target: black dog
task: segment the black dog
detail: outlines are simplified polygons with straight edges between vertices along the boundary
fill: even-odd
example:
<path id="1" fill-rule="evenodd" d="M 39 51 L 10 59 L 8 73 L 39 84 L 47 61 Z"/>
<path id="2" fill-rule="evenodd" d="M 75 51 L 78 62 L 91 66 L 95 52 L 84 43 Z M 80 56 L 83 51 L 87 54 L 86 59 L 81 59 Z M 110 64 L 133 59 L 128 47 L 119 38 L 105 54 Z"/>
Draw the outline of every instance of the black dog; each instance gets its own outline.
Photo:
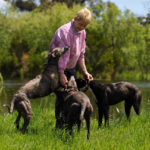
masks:
<path id="1" fill-rule="evenodd" d="M 94 81 L 90 81 L 89 85 L 95 95 L 97 99 L 97 103 L 99 116 L 99 127 L 101 127 L 103 115 L 105 119 L 105 127 L 107 123 L 108 125 L 109 123 L 109 115 L 108 117 L 109 107 L 110 105 L 114 105 L 124 100 L 125 102 L 125 112 L 128 119 L 130 115 L 131 106 L 132 108 L 132 105 L 137 115 L 141 114 L 140 113 L 140 109 L 141 99 L 142 95 L 140 90 L 135 85 L 128 82 L 122 82 L 107 84 L 101 84 L 96 81 L 92 80 Z"/>
<path id="2" fill-rule="evenodd" d="M 17 128 L 19 129 L 19 125 L 20 119 L 22 116 L 24 120 L 24 123 L 22 129 L 21 128 L 22 133 L 26 133 L 26 129 L 32 117 L 32 110 L 30 102 L 30 99 L 47 96 L 48 95 L 53 92 L 54 92 L 55 89 L 58 88 L 59 84 L 58 65 L 58 61 L 61 56 L 67 51 L 69 50 L 69 47 L 66 47 L 62 48 L 55 48 L 48 56 L 48 61 L 43 72 L 35 78 L 31 80 L 21 87 L 16 93 L 13 97 L 12 101 L 10 106 L 6 104 L 4 106 L 8 107 L 10 113 L 12 113 L 15 108 L 18 112 L 18 116 L 15 122 Z"/>
<path id="3" fill-rule="evenodd" d="M 59 95 L 64 97 L 59 97 L 56 102 L 57 104 L 55 109 L 56 115 L 56 127 L 58 127 L 61 125 L 62 121 L 61 119 L 63 118 L 63 123 L 67 125 L 67 129 L 71 132 L 69 133 L 72 134 L 72 128 L 74 124 L 77 124 L 78 126 L 78 132 L 80 129 L 80 127 L 83 120 L 85 117 L 88 132 L 87 137 L 87 139 L 89 139 L 90 131 L 90 118 L 93 111 L 93 108 L 88 97 L 82 92 L 78 90 L 76 83 L 76 82 L 73 76 L 72 75 L 68 83 L 68 88 L 64 91 L 65 92 L 57 90 L 56 95 L 61 94 Z"/>

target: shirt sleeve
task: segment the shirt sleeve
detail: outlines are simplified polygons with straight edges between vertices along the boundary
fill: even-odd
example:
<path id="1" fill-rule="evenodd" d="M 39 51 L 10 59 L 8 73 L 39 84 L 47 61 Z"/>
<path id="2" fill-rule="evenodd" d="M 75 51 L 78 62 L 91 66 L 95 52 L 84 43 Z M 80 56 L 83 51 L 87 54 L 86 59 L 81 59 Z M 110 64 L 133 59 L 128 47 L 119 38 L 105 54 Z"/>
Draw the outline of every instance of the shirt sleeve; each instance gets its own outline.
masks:
<path id="1" fill-rule="evenodd" d="M 63 47 L 68 46 L 67 43 L 65 36 L 65 34 L 63 30 L 62 29 L 58 29 L 55 33 L 55 34 L 51 42 L 50 46 L 50 50 L 51 52 L 54 48 L 58 47 L 62 48 Z"/>
<path id="2" fill-rule="evenodd" d="M 53 39 L 50 45 L 50 50 L 51 52 L 54 48 L 59 47 L 61 48 L 66 46 L 70 46 L 69 41 L 68 35 L 66 31 L 62 29 L 58 29 L 55 34 Z M 67 64 L 69 60 L 70 55 L 70 51 L 67 51 L 64 55 L 60 57 L 58 64 L 58 72 L 63 73 L 64 73 L 64 71 L 66 68 Z"/>
<path id="3" fill-rule="evenodd" d="M 78 61 L 84 61 L 85 50 L 86 46 L 86 40 L 85 42 L 86 36 L 86 32 L 84 30 L 82 37 L 82 42 L 81 51 Z"/>

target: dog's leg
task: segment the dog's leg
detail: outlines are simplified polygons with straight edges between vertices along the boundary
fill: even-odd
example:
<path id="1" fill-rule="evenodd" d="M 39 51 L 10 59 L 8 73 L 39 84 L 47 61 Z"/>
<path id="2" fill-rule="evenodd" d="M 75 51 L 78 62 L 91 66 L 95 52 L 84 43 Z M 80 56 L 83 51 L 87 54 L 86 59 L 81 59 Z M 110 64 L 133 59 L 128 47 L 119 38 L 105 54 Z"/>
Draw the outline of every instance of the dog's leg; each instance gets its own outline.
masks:
<path id="1" fill-rule="evenodd" d="M 19 111 L 18 114 L 17 118 L 15 122 L 17 130 L 18 128 L 19 130 L 19 124 L 21 116 L 21 113 Z"/>
<path id="2" fill-rule="evenodd" d="M 69 123 L 68 128 L 70 136 L 71 134 L 72 136 L 72 130 L 73 124 Z"/>
<path id="3" fill-rule="evenodd" d="M 138 116 L 140 113 L 140 109 L 141 99 L 141 95 L 137 95 L 135 98 L 133 105 L 135 111 Z"/>
<path id="4" fill-rule="evenodd" d="M 108 126 L 109 126 L 109 102 L 108 104 L 109 98 L 107 92 L 107 90 L 105 90 L 104 96 L 102 100 L 102 109 L 105 120 L 105 127 Z"/>
<path id="5" fill-rule="evenodd" d="M 55 113 L 56 123 L 55 127 L 58 128 L 62 128 L 63 124 L 63 118 L 61 116 L 62 110 L 63 104 L 62 106 L 61 100 L 59 96 L 58 95 L 56 100 L 55 107 Z"/>
<path id="6" fill-rule="evenodd" d="M 61 122 L 60 114 L 61 110 L 60 112 L 59 106 L 55 106 L 55 113 L 56 123 L 55 127 L 58 128 L 60 128 L 61 123 L 60 120 Z"/>
<path id="7" fill-rule="evenodd" d="M 87 138 L 88 140 L 90 136 L 90 132 L 91 118 L 91 114 L 92 116 L 93 109 L 92 105 L 90 106 L 86 109 L 84 117 L 86 121 L 87 131 Z"/>
<path id="8" fill-rule="evenodd" d="M 74 120 L 73 119 L 75 118 L 72 118 L 72 113 L 70 111 L 69 114 L 67 116 L 67 130 L 69 130 L 69 134 L 72 135 L 72 130 L 74 129 L 72 129 L 74 124 Z"/>
<path id="9" fill-rule="evenodd" d="M 25 131 L 26 133 L 27 127 L 28 126 L 30 121 L 32 117 L 33 116 L 24 116 L 24 123 L 22 128 L 21 131 L 24 135 Z"/>
<path id="10" fill-rule="evenodd" d="M 73 126 L 73 122 L 68 122 L 67 125 L 67 130 L 69 130 L 69 134 L 72 135 L 72 132 L 73 128 L 72 130 Z"/>
<path id="11" fill-rule="evenodd" d="M 140 113 L 140 109 L 138 104 L 136 102 L 135 104 L 134 102 L 133 107 L 137 115 L 141 114 Z"/>
<path id="12" fill-rule="evenodd" d="M 98 120 L 99 119 L 98 123 L 98 127 L 101 127 L 102 123 L 103 113 L 103 108 L 100 106 L 98 106 L 98 116 L 99 114 L 98 118 L 99 116 Z"/>
<path id="13" fill-rule="evenodd" d="M 131 109 L 132 105 L 133 104 L 127 103 L 125 100 L 125 111 L 127 118 L 128 120 L 129 118 Z"/>
<path id="14" fill-rule="evenodd" d="M 32 110 L 30 101 L 25 97 L 24 96 L 24 100 L 20 101 L 19 105 L 18 106 L 18 107 L 21 112 L 22 117 L 24 118 L 24 122 L 23 126 L 21 130 L 22 133 L 25 133 L 28 125 L 29 125 L 29 123 L 32 117 Z"/>
<path id="15" fill-rule="evenodd" d="M 87 129 L 87 139 L 89 139 L 90 135 L 90 115 L 89 114 L 85 116 L 86 123 Z"/>
<path id="16" fill-rule="evenodd" d="M 103 111 L 104 109 L 103 113 L 104 112 L 105 123 L 105 127 L 108 126 L 109 126 L 109 106 L 107 104 L 105 107 L 104 105 Z"/>
<path id="17" fill-rule="evenodd" d="M 80 132 L 80 129 L 82 122 L 80 119 L 77 124 L 78 126 L 78 132 Z"/>

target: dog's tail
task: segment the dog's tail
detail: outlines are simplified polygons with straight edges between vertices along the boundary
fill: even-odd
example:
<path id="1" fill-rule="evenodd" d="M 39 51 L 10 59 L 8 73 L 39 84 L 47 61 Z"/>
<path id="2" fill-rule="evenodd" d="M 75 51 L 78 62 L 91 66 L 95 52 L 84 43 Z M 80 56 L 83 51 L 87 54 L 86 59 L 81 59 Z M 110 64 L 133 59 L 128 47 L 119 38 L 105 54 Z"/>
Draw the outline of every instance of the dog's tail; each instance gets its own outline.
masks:
<path id="1" fill-rule="evenodd" d="M 8 112 L 10 113 L 10 105 L 8 104 L 4 104 L 3 106 L 8 108 Z"/>
<path id="2" fill-rule="evenodd" d="M 16 97 L 14 97 L 11 102 L 10 111 L 10 113 L 12 113 L 14 109 L 14 104 Z"/>
<path id="3" fill-rule="evenodd" d="M 81 111 L 80 115 L 80 119 L 82 122 L 84 118 L 84 114 L 86 109 L 86 104 L 82 105 L 81 106 Z"/>
<path id="4" fill-rule="evenodd" d="M 134 100 L 133 106 L 136 113 L 138 116 L 140 113 L 140 107 L 142 96 L 142 95 L 141 91 L 137 91 L 135 95 Z"/>
<path id="5" fill-rule="evenodd" d="M 8 104 L 4 104 L 3 106 L 8 108 L 8 112 L 11 113 L 13 112 L 14 108 L 14 103 L 16 98 L 14 97 L 11 102 L 11 105 Z"/>

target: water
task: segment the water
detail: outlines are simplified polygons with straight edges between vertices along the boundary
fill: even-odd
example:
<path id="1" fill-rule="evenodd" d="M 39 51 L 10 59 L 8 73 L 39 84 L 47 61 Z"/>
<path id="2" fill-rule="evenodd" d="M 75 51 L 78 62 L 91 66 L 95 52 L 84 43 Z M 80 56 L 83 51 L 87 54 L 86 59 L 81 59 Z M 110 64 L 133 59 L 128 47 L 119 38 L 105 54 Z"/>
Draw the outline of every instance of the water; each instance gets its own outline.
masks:
<path id="1" fill-rule="evenodd" d="M 0 84 L 0 115 L 8 111 L 7 110 L 4 106 L 3 108 L 3 104 L 10 104 L 11 101 L 13 96 L 20 87 L 25 83 L 26 83 L 26 81 L 22 82 L 24 81 L 19 81 L 6 80 L 8 81 L 4 81 L 3 85 Z M 53 93 L 51 94 L 49 95 L 51 96 L 42 97 L 44 98 L 31 99 L 31 103 L 32 107 L 34 105 L 40 105 L 41 108 L 48 107 L 50 107 L 50 104 L 53 109 L 54 107 L 56 97 L 54 93 Z"/>
<path id="2" fill-rule="evenodd" d="M 14 93 L 16 92 L 18 88 L 26 82 L 17 81 L 8 80 L 3 82 L 5 83 L 2 86 L 0 83 L 0 114 L 6 113 L 7 109 L 3 107 L 3 104 L 9 104 L 12 98 Z M 142 92 L 142 97 L 141 110 L 147 111 L 145 110 L 150 109 L 150 82 L 131 82 L 138 86 L 139 88 Z M 49 107 L 54 108 L 55 104 L 55 101 L 56 97 L 54 93 L 50 94 L 52 95 L 43 98 L 33 99 L 31 101 L 32 106 L 35 105 L 40 105 L 40 107 L 44 109 L 44 108 Z M 120 118 L 123 116 L 125 116 L 124 107 L 124 102 L 122 102 L 118 104 L 110 107 L 110 120 L 114 118 L 115 117 Z M 95 97 L 90 89 L 85 93 L 90 97 L 91 101 L 92 104 L 94 108 L 93 118 L 97 118 L 97 107 L 95 101 L 96 101 Z M 132 107 L 131 115 L 135 113 Z M 52 111 L 52 109 L 49 110 Z"/>

